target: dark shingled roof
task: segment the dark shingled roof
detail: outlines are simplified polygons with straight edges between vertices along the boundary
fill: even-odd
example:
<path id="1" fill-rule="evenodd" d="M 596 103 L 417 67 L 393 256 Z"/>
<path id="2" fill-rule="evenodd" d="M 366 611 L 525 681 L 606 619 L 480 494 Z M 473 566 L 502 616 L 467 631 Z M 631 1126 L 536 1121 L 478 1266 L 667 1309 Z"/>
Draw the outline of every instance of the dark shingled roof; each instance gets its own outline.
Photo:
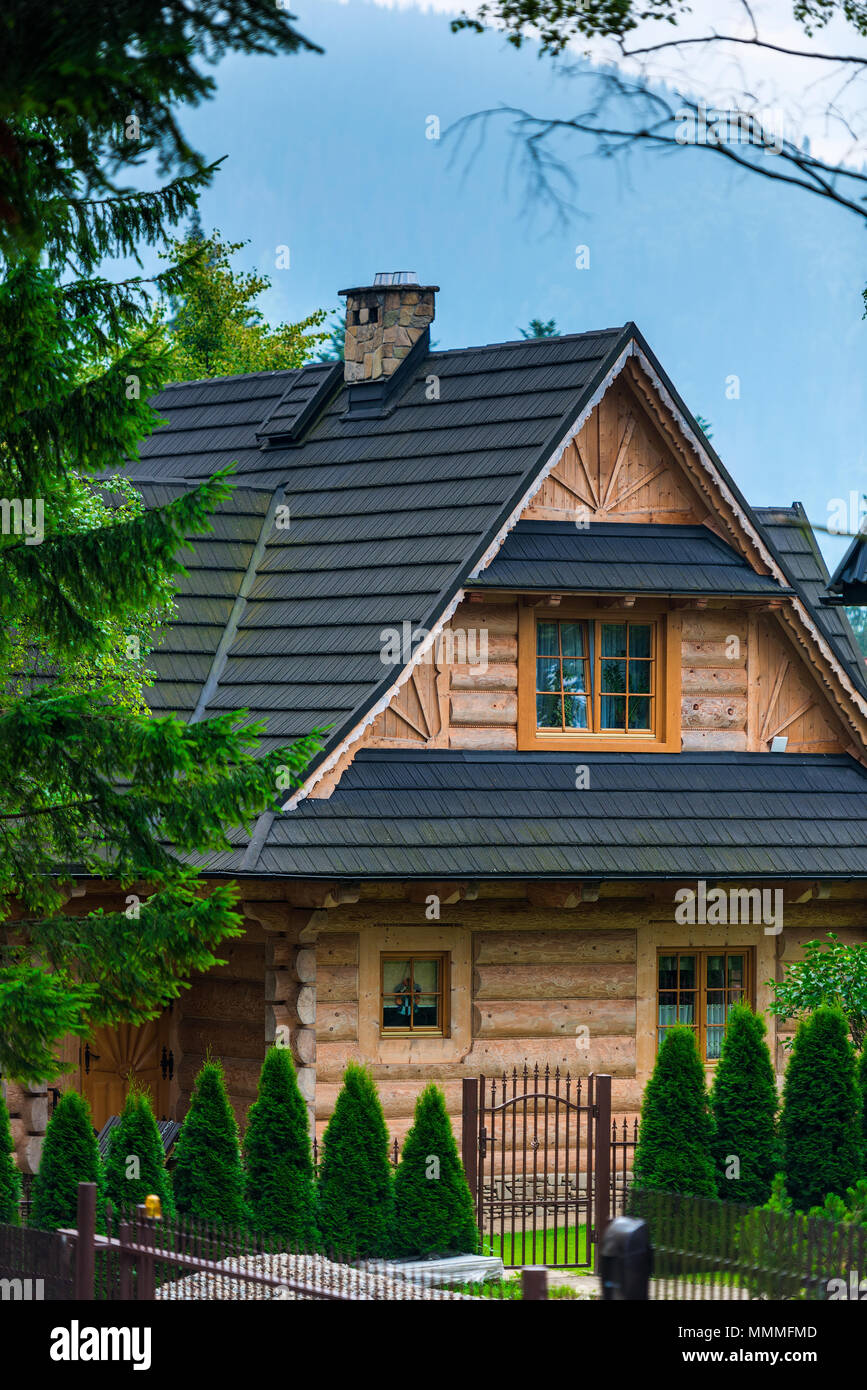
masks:
<path id="1" fill-rule="evenodd" d="M 829 576 L 803 505 L 794 502 L 791 508 L 754 508 L 755 512 L 795 590 L 812 612 L 820 628 L 858 690 L 867 695 L 867 671 L 848 617 L 841 608 L 823 605 L 820 600 L 827 590 Z"/>
<path id="2" fill-rule="evenodd" d="M 209 666 L 196 644 L 185 662 L 185 636 L 199 643 L 198 604 L 210 623 L 245 573 L 265 512 L 278 496 L 292 508 L 289 529 L 271 528 L 220 663 L 219 678 L 207 699 L 209 714 L 242 707 L 267 720 L 271 743 L 284 742 L 318 727 L 333 726 L 335 742 L 394 680 L 397 672 L 380 661 L 382 627 L 431 627 L 508 512 L 635 331 L 631 325 L 602 332 L 430 354 L 415 366 L 380 419 L 345 420 L 346 394 L 333 364 L 169 386 L 153 403 L 169 422 L 142 444 L 141 458 L 127 470 L 138 481 L 199 480 L 235 460 L 244 495 L 235 508 L 249 512 L 236 556 L 219 555 L 211 540 L 196 541 L 196 574 L 182 585 L 182 628 L 170 634 L 156 665 L 166 690 L 154 692 L 157 707 L 188 711 L 197 704 L 195 681 Z M 260 426 L 277 437 L 314 395 L 321 407 L 299 446 L 257 443 Z M 426 399 L 428 376 L 439 380 L 439 400 Z"/>
<path id="3" fill-rule="evenodd" d="M 757 574 L 735 550 L 705 526 L 631 523 L 591 523 L 582 529 L 571 523 L 521 520 L 510 533 L 491 564 L 471 584 L 502 589 L 559 589 L 576 591 L 730 596 L 786 593 L 774 578 Z"/>
<path id="4" fill-rule="evenodd" d="M 842 596 L 844 603 L 856 606 L 867 606 L 867 534 L 861 532 L 853 540 L 828 583 L 827 588 L 830 593 Z"/>
<path id="5" fill-rule="evenodd" d="M 153 658 L 159 676 L 151 706 L 194 718 L 244 708 L 268 724 L 267 748 L 329 724 L 331 749 L 383 698 L 399 672 L 379 660 L 383 627 L 432 627 L 462 585 L 721 594 L 788 592 L 753 570 L 707 528 L 593 523 L 586 532 L 560 523 L 519 523 L 482 577 L 469 578 L 573 422 L 597 397 L 608 374 L 633 340 L 659 373 L 678 410 L 687 410 L 633 323 L 621 329 L 443 352 L 420 349 L 408 357 L 379 415 L 351 413 L 339 363 L 170 386 L 153 403 L 169 422 L 150 437 L 128 470 L 154 506 L 234 461 L 239 487 L 217 513 L 215 534 L 197 540 L 178 599 L 178 616 Z M 580 756 L 596 766 L 593 794 L 555 795 L 554 770 L 568 792 L 576 755 L 461 755 L 425 751 L 392 759 L 361 754 L 329 800 L 306 800 L 295 814 L 261 817 L 251 843 L 207 861 L 212 871 L 334 875 L 479 873 L 606 874 L 856 872 L 854 793 L 864 794 L 863 777 L 845 760 L 787 757 L 774 792 L 767 756 Z M 763 510 L 755 521 L 853 679 L 867 689 L 851 631 L 841 611 L 818 606 L 828 578 L 801 509 Z M 412 776 L 416 788 L 363 783 L 374 777 Z M 748 515 L 751 510 L 710 448 L 725 484 Z M 813 792 L 824 776 L 834 781 L 823 802 Z M 851 823 L 836 815 L 843 801 L 851 804 Z M 288 505 L 292 525 L 279 524 Z"/>
<path id="6" fill-rule="evenodd" d="M 864 877 L 867 836 L 867 770 L 848 756 L 720 753 L 638 754 L 361 750 L 328 799 L 309 798 L 274 821 L 256 871 L 283 876 L 342 878 L 575 877 L 623 878 L 770 877 Z M 227 872 L 240 868 L 240 855 L 214 856 L 208 866 Z M 588 768 L 588 786 L 576 790 L 576 762 Z"/>

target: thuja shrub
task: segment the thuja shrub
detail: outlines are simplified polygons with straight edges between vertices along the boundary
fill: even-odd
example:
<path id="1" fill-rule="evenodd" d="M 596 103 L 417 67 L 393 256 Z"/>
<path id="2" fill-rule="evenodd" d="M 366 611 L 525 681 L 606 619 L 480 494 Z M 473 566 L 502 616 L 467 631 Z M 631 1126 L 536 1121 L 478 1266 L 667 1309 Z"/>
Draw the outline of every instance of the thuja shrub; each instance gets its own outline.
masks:
<path id="1" fill-rule="evenodd" d="M 222 1065 L 219 1061 L 207 1059 L 196 1078 L 190 1105 L 175 1148 L 175 1160 L 172 1173 L 172 1187 L 177 1211 L 200 1220 L 236 1226 L 245 1223 L 244 1178 L 241 1162 L 238 1127 L 227 1095 Z"/>
<path id="2" fill-rule="evenodd" d="M 393 1176 L 388 1154 L 388 1136 L 383 1112 L 373 1078 L 364 1067 L 350 1063 L 323 1139 L 323 1155 L 318 1186 L 320 1230 L 325 1250 L 348 1259 L 388 1256 L 392 1222 L 393 1196 Z"/>
<path id="3" fill-rule="evenodd" d="M 731 1009 L 711 1092 L 711 1109 L 713 1121 L 712 1150 L 715 1162 L 719 1197 L 760 1207 L 769 1199 L 774 1176 L 779 1166 L 778 1144 L 775 1126 L 778 1099 L 773 1066 L 766 1041 L 764 1021 L 745 1003 L 737 1003 Z"/>
<path id="4" fill-rule="evenodd" d="M 2 1092 L 0 1090 L 0 1224 L 18 1224 L 18 1204 L 21 1193 L 21 1177 L 14 1158 L 14 1149 L 8 1111 Z"/>
<path id="5" fill-rule="evenodd" d="M 118 1124 L 110 1131 L 110 1143 L 105 1166 L 105 1193 L 115 1210 L 128 1211 L 145 1202 L 146 1196 L 155 1195 L 159 1197 L 164 1215 L 172 1216 L 174 1207 L 163 1145 L 147 1092 L 133 1086 L 128 1093 Z"/>
<path id="6" fill-rule="evenodd" d="M 33 1199 L 29 1219 L 31 1225 L 44 1229 L 70 1228 L 77 1225 L 78 1183 L 95 1183 L 97 1187 L 97 1211 L 101 1209 L 102 1174 L 99 1153 L 88 1103 L 79 1093 L 70 1090 L 62 1093 L 47 1126 L 39 1167 L 33 1186 Z"/>
<path id="7" fill-rule="evenodd" d="M 848 1025 L 844 1013 L 836 1006 L 823 1005 L 798 1026 L 786 1070 L 780 1126 L 787 1190 L 798 1212 L 823 1203 L 828 1193 L 843 1197 L 849 1187 L 854 1187 L 861 1174 L 861 1100 L 856 1082 L 854 1052 L 848 1036 Z"/>
<path id="8" fill-rule="evenodd" d="M 667 1029 L 643 1097 L 639 1134 L 633 1169 L 635 1186 L 643 1189 L 699 1196 L 716 1196 L 716 1178 L 711 1148 L 711 1121 L 703 1068 L 691 1029 L 677 1025 Z"/>
<path id="9" fill-rule="evenodd" d="M 416 1103 L 413 1125 L 406 1137 L 394 1182 L 394 1214 L 392 1250 L 396 1256 L 423 1256 L 478 1252 L 479 1241 L 472 1198 L 460 1159 L 442 1091 L 433 1083 L 423 1090 Z"/>
<path id="10" fill-rule="evenodd" d="M 299 1090 L 292 1058 L 287 1049 L 274 1047 L 268 1050 L 261 1070 L 256 1101 L 250 1106 L 244 1144 L 245 1197 L 251 1226 L 258 1232 L 280 1236 L 291 1246 L 310 1249 L 317 1240 L 314 1177 L 306 1104 Z"/>
<path id="11" fill-rule="evenodd" d="M 862 1153 L 862 1172 L 867 1173 L 867 1045 L 865 1045 L 860 1057 L 857 1076 L 859 1089 L 861 1139 Z"/>

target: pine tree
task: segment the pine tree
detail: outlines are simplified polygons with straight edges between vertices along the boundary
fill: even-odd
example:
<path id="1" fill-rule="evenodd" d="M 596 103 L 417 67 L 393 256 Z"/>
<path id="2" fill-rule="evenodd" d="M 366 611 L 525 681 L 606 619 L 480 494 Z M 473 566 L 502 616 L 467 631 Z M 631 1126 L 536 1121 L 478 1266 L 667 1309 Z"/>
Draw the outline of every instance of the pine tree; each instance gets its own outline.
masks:
<path id="1" fill-rule="evenodd" d="M 159 1196 L 164 1216 L 171 1216 L 175 1209 L 166 1165 L 164 1148 L 147 1092 L 132 1085 L 128 1093 L 118 1123 L 110 1132 L 110 1141 L 105 1166 L 105 1195 L 116 1211 L 130 1212 L 150 1195 Z"/>
<path id="2" fill-rule="evenodd" d="M 634 1181 L 637 1188 L 699 1196 L 716 1196 L 716 1182 L 711 1146 L 711 1120 L 703 1070 L 692 1029 L 678 1025 L 666 1029 L 653 1072 L 644 1092 L 638 1141 L 634 1163 Z"/>
<path id="3" fill-rule="evenodd" d="M 21 1194 L 21 1176 L 14 1158 L 14 1145 L 12 1137 L 8 1111 L 4 1097 L 0 1088 L 0 1224 L 18 1224 L 18 1205 Z"/>
<path id="4" fill-rule="evenodd" d="M 854 1187 L 861 1175 L 861 1109 L 855 1074 L 855 1055 L 849 1039 L 847 1020 L 839 1006 L 822 1005 L 800 1024 L 796 1033 L 786 1071 L 780 1125 L 786 1186 L 796 1209 L 803 1212 L 823 1203 L 828 1193 L 843 1197 L 848 1187 Z"/>
<path id="5" fill-rule="evenodd" d="M 188 536 L 207 533 L 213 509 L 232 492 L 222 475 L 191 488 L 168 506 L 108 519 L 95 508 L 81 526 L 87 481 L 116 475 L 159 421 L 148 401 L 170 372 L 170 355 L 154 323 L 154 299 L 180 292 L 189 267 L 169 264 L 157 277 L 106 278 L 102 268 L 114 258 L 138 259 L 147 247 L 164 248 L 217 170 L 186 143 L 176 111 L 213 93 L 215 83 L 198 65 L 230 51 L 291 53 L 309 47 L 273 0 L 166 0 L 114 8 L 74 0 L 45 12 L 22 0 L 4 4 L 0 91 L 0 492 L 4 507 L 0 535 L 0 826 L 0 915 L 8 926 L 0 942 L 0 1072 L 34 1083 L 55 1076 L 57 1039 L 121 1022 L 142 1023 L 177 997 L 184 976 L 211 968 L 220 942 L 241 928 L 231 884 L 204 885 L 192 862 L 229 845 L 228 832 L 271 807 L 283 766 L 296 778 L 320 743 L 315 736 L 258 757 L 261 726 L 243 726 L 244 711 L 198 722 L 149 717 L 118 691 L 124 634 L 140 635 L 182 568 L 176 554 Z M 63 915 L 63 872 L 149 885 L 149 897 L 118 912 Z M 143 193 L 129 187 L 136 166 L 154 157 L 165 185 Z M 40 656 L 21 688 L 22 644 Z M 81 665 L 105 673 L 105 685 L 79 679 Z"/>
<path id="6" fill-rule="evenodd" d="M 219 1061 L 207 1059 L 196 1077 L 190 1105 L 175 1147 L 172 1174 L 172 1187 L 177 1212 L 201 1220 L 235 1226 L 243 1224 L 246 1215 L 243 1196 L 244 1184 L 237 1123 L 227 1095 L 222 1065 Z"/>
<path id="7" fill-rule="evenodd" d="M 737 1201 L 759 1206 L 768 1201 L 775 1173 L 779 1166 L 775 1122 L 778 1100 L 773 1066 L 765 1038 L 765 1024 L 746 1003 L 734 1004 L 729 1016 L 711 1093 L 711 1108 L 714 1124 L 713 1147 L 719 1196 L 728 1201 Z M 737 1176 L 728 1176 L 732 1158 L 738 1159 Z"/>
<path id="8" fill-rule="evenodd" d="M 393 1205 L 393 1180 L 388 1151 L 389 1140 L 382 1108 L 373 1078 L 366 1068 L 351 1062 L 345 1073 L 343 1084 L 323 1138 L 323 1153 L 318 1188 L 320 1230 L 326 1251 L 347 1259 L 385 1257 L 389 1252 Z"/>
<path id="9" fill-rule="evenodd" d="M 311 1249 L 317 1241 L 314 1177 L 306 1104 L 299 1090 L 292 1058 L 287 1049 L 274 1047 L 268 1050 L 260 1075 L 257 1096 L 248 1113 L 244 1145 L 245 1192 L 251 1227 L 264 1234 L 284 1237 L 290 1248 Z"/>
<path id="10" fill-rule="evenodd" d="M 48 1124 L 38 1171 L 34 1180 L 30 1224 L 41 1229 L 71 1228 L 77 1224 L 78 1183 L 97 1183 L 97 1212 L 101 1210 L 101 1198 L 103 1179 L 98 1149 L 89 1104 L 80 1094 L 71 1090 L 62 1093 Z"/>
<path id="11" fill-rule="evenodd" d="M 394 1211 L 392 1251 L 396 1256 L 428 1256 L 478 1252 L 479 1243 L 473 1201 L 460 1159 L 442 1091 L 431 1083 L 421 1093 L 416 1104 L 413 1124 L 405 1140 L 394 1182 Z"/>

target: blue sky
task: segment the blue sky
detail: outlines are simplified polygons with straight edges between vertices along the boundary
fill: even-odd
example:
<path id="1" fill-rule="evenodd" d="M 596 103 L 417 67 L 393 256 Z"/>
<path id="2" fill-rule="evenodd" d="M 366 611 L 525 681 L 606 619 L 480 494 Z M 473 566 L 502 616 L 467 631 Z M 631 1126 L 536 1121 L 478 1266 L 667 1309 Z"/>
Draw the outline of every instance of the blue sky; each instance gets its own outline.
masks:
<path id="1" fill-rule="evenodd" d="M 867 488 L 864 432 L 867 331 L 860 291 L 867 279 L 867 239 L 859 220 L 806 195 L 731 171 L 716 157 L 693 149 L 660 156 L 637 150 L 626 163 L 599 160 L 577 139 L 568 146 L 577 178 L 576 211 L 563 226 L 532 210 L 505 128 L 492 127 L 481 151 L 458 155 L 449 140 L 426 139 L 426 118 L 437 115 L 444 130 L 461 116 L 501 103 L 561 116 L 579 105 L 572 87 L 529 49 L 517 52 L 496 36 L 451 35 L 447 15 L 334 0 L 295 1 L 299 28 L 326 48 L 324 57 L 230 58 L 217 69 L 217 97 L 184 117 L 184 129 L 207 157 L 229 156 L 201 206 L 203 224 L 251 245 L 238 259 L 271 273 L 274 284 L 262 306 L 272 320 L 299 318 L 315 307 L 338 308 L 338 288 L 368 281 L 377 270 L 410 269 L 440 287 L 434 336 L 441 348 L 513 339 L 531 317 L 554 318 L 564 333 L 637 322 L 690 407 L 711 422 L 715 447 L 749 500 L 760 505 L 803 501 L 814 521 L 827 521 L 830 499 Z M 590 269 L 576 269 L 575 247 L 590 246 Z M 847 543 L 821 537 L 830 564 Z M 290 247 L 290 269 L 274 268 L 279 246 Z M 740 377 L 740 399 L 727 399 L 726 380 Z"/>

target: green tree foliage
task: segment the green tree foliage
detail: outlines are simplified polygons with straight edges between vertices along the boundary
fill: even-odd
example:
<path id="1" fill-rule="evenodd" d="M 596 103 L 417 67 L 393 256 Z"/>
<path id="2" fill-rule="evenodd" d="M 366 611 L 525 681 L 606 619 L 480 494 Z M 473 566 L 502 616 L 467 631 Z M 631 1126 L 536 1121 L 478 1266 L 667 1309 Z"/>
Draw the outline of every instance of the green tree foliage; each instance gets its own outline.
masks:
<path id="1" fill-rule="evenodd" d="M 118 1124 L 110 1131 L 110 1141 L 105 1166 L 105 1196 L 116 1210 L 128 1211 L 143 1203 L 149 1195 L 159 1196 L 164 1216 L 172 1216 L 174 1209 L 173 1197 L 165 1162 L 165 1152 L 147 1092 L 134 1086 L 129 1089 Z"/>
<path id="2" fill-rule="evenodd" d="M 824 1004 L 836 1004 L 845 1014 L 855 1048 L 859 1051 L 867 1040 L 867 944 L 843 944 L 834 932 L 827 932 L 827 942 L 816 940 L 804 943 L 802 960 L 787 966 L 783 981 L 767 981 L 775 993 L 769 1011 L 782 1019 L 802 1019 Z"/>
<path id="3" fill-rule="evenodd" d="M 386 1257 L 388 1253 L 393 1211 L 393 1176 L 388 1154 L 389 1142 L 384 1116 L 374 1081 L 366 1068 L 350 1063 L 323 1139 L 323 1153 L 318 1186 L 320 1231 L 326 1251 L 348 1258 Z"/>
<path id="4" fill-rule="evenodd" d="M 475 1220 L 473 1201 L 460 1159 L 442 1091 L 432 1083 L 423 1090 L 416 1103 L 414 1122 L 405 1140 L 394 1182 L 394 1217 L 392 1251 L 397 1256 L 422 1256 L 478 1252 L 479 1235 Z"/>
<path id="5" fill-rule="evenodd" d="M 675 1026 L 667 1029 L 643 1097 L 638 1143 L 634 1163 L 635 1186 L 651 1190 L 701 1196 L 715 1196 L 717 1186 L 711 1147 L 711 1121 L 703 1069 L 692 1030 L 684 1026 Z"/>
<path id="6" fill-rule="evenodd" d="M 538 318 L 532 318 L 529 323 L 528 328 L 519 328 L 522 338 L 529 339 L 547 338 L 557 336 L 559 331 L 555 319 L 544 321 Z"/>
<path id="7" fill-rule="evenodd" d="M 329 331 L 327 339 L 327 345 L 319 352 L 317 360 L 321 362 L 334 361 L 344 361 L 344 356 L 346 325 L 346 311 L 337 316 Z"/>
<path id="8" fill-rule="evenodd" d="M 786 1072 L 780 1126 L 787 1189 L 797 1210 L 805 1211 L 823 1202 L 827 1194 L 844 1195 L 848 1187 L 855 1185 L 861 1175 L 861 1114 L 855 1076 L 855 1056 L 849 1039 L 846 1018 L 838 1007 L 822 1005 L 798 1026 Z"/>
<path id="9" fill-rule="evenodd" d="M 258 271 L 241 272 L 232 268 L 231 260 L 247 243 L 224 241 L 217 230 L 205 238 L 196 226 L 186 238 L 173 240 L 165 258 L 184 267 L 182 283 L 163 313 L 172 379 L 185 380 L 300 367 L 310 360 L 315 349 L 329 337 L 326 333 L 316 331 L 327 315 L 320 309 L 296 324 L 269 325 L 255 302 L 271 285 L 270 277 Z"/>
<path id="10" fill-rule="evenodd" d="M 210 514 L 231 492 L 222 475 L 191 488 L 165 507 L 146 511 L 128 495 L 109 517 L 88 483 L 115 475 L 160 421 L 148 401 L 170 373 L 170 351 L 154 321 L 154 296 L 175 296 L 187 282 L 188 266 L 170 265 L 155 278 L 106 279 L 102 267 L 114 257 L 138 259 L 147 246 L 164 250 L 215 171 L 184 139 L 175 112 L 213 92 L 213 80 L 199 65 L 231 51 L 292 53 L 307 46 L 272 0 L 153 0 L 112 8 L 76 0 L 39 7 L 10 0 L 0 22 L 0 592 L 0 921 L 0 1071 L 20 1081 L 41 1081 L 57 1075 L 57 1039 L 97 1027 L 150 1019 L 178 995 L 184 976 L 211 968 L 220 942 L 240 929 L 234 887 L 222 883 L 206 892 L 193 864 L 198 856 L 229 847 L 229 833 L 271 807 L 277 788 L 298 777 L 320 741 L 314 736 L 259 758 L 261 725 L 244 726 L 245 711 L 191 723 L 142 714 L 140 694 L 153 624 L 182 566 L 177 554 L 189 537 L 210 530 Z M 60 877 L 77 873 L 149 886 L 149 897 L 118 912 L 63 916 Z M 141 193 L 129 183 L 147 160 L 167 179 L 161 187 Z M 144 637 L 138 657 L 128 652 L 129 637 Z"/>
<path id="11" fill-rule="evenodd" d="M 21 1193 L 21 1176 L 14 1159 L 14 1149 L 7 1106 L 0 1090 L 0 1224 L 18 1224 L 18 1204 Z"/>
<path id="12" fill-rule="evenodd" d="M 172 1175 L 172 1186 L 177 1212 L 200 1220 L 238 1226 L 245 1221 L 244 1184 L 237 1123 L 227 1095 L 222 1065 L 219 1061 L 207 1059 L 197 1076 L 190 1105 L 175 1148 Z"/>
<path id="13" fill-rule="evenodd" d="M 306 1104 L 300 1092 L 291 1056 L 287 1049 L 274 1047 L 268 1050 L 260 1075 L 257 1099 L 249 1109 L 244 1144 L 245 1191 L 250 1222 L 254 1230 L 285 1237 L 290 1246 L 301 1249 L 312 1247 L 317 1240 L 314 1177 Z"/>
<path id="14" fill-rule="evenodd" d="M 867 606 L 849 606 L 845 611 L 854 632 L 858 645 L 863 657 L 867 660 Z"/>
<path id="15" fill-rule="evenodd" d="M 773 1065 L 765 1037 L 765 1024 L 745 1002 L 733 1006 L 728 1018 L 720 1059 L 717 1065 L 711 1092 L 711 1108 L 714 1124 L 712 1147 L 716 1165 L 718 1193 L 722 1199 L 760 1206 L 769 1199 L 774 1176 L 779 1166 L 775 1121 L 778 1102 Z M 732 1157 L 738 1160 L 737 1176 L 728 1177 Z"/>
<path id="16" fill-rule="evenodd" d="M 71 1228 L 76 1225 L 78 1183 L 97 1183 L 97 1211 L 101 1208 L 100 1196 L 103 1178 L 97 1144 L 88 1103 L 79 1093 L 70 1090 L 62 1093 L 48 1124 L 38 1171 L 34 1180 L 30 1224 L 41 1229 Z"/>

